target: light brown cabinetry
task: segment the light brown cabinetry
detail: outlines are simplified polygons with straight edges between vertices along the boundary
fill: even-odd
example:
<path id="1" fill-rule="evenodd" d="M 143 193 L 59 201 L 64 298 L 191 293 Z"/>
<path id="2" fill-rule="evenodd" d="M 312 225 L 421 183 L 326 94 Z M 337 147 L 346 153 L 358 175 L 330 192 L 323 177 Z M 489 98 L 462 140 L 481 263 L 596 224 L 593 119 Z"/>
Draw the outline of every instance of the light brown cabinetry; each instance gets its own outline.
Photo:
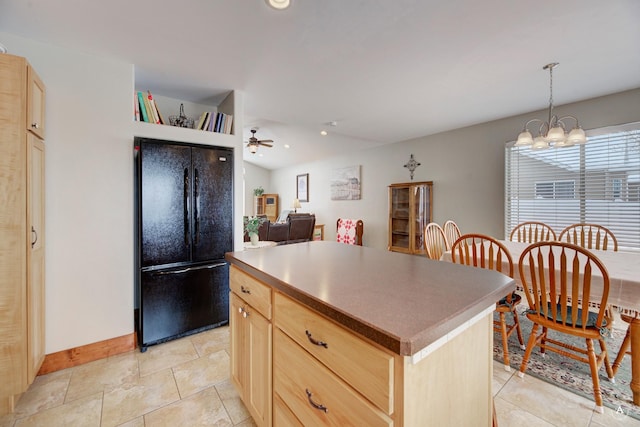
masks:
<path id="1" fill-rule="evenodd" d="M 432 221 L 433 182 L 427 182 L 405 183 L 393 184 L 389 186 L 389 237 L 388 250 L 412 254 L 426 254 L 424 246 L 424 230 L 427 224 Z"/>
<path id="2" fill-rule="evenodd" d="M 272 337 L 271 314 L 271 292 L 270 288 L 232 266 L 230 273 L 230 284 L 231 292 L 230 296 L 231 364 L 231 378 L 243 401 L 257 425 L 262 427 L 272 425 L 272 367 L 271 360 Z"/>
<path id="3" fill-rule="evenodd" d="M 266 215 L 270 222 L 276 222 L 279 214 L 278 194 L 264 194 L 260 196 L 254 196 L 254 215 Z"/>
<path id="4" fill-rule="evenodd" d="M 35 378 L 44 358 L 44 158 L 44 121 L 45 89 L 39 77 L 24 58 L 4 54 L 0 56 L 0 122 L 2 129 L 0 136 L 0 312 L 2 316 L 0 323 L 0 400 L 0 415 L 12 411 L 18 398 Z"/>
<path id="5" fill-rule="evenodd" d="M 275 303 L 274 317 L 276 326 L 274 334 L 274 394 L 284 401 L 290 410 L 303 425 L 351 425 L 355 419 L 362 425 L 373 426 L 390 426 L 394 423 L 390 416 L 394 410 L 394 356 L 356 337 L 341 327 L 283 295 L 276 293 L 274 297 Z"/>

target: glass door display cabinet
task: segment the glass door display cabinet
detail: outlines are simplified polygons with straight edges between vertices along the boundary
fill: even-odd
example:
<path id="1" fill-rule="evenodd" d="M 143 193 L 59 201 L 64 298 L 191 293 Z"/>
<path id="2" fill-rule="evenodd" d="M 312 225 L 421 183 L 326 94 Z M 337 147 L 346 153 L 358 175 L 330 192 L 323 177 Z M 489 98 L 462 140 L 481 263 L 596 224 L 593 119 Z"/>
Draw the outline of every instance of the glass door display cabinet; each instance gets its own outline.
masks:
<path id="1" fill-rule="evenodd" d="M 426 254 L 424 246 L 424 229 L 431 220 L 432 216 L 432 190 L 433 182 L 423 182 L 390 184 L 389 189 L 389 239 L 388 250 L 412 254 Z"/>

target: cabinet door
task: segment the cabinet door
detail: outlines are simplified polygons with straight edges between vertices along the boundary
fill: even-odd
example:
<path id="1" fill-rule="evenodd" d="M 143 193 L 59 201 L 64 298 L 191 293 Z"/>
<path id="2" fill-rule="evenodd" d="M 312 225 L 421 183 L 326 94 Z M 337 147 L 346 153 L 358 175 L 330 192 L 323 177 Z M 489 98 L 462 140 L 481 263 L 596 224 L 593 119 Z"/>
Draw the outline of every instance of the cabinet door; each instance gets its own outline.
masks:
<path id="1" fill-rule="evenodd" d="M 272 327 L 270 322 L 251 306 L 232 292 L 230 297 L 231 361 L 231 378 L 237 389 L 242 400 L 258 426 L 270 426 L 272 410 L 272 372 L 271 355 Z"/>
<path id="2" fill-rule="evenodd" d="M 32 134 L 28 134 L 28 172 L 27 176 L 28 182 L 28 196 L 27 215 L 29 219 L 28 242 L 27 246 L 28 256 L 27 287 L 27 348 L 28 366 L 27 374 L 29 384 L 33 381 L 44 359 L 45 353 L 45 276 L 44 239 L 45 235 L 44 214 L 44 144 Z"/>
<path id="3" fill-rule="evenodd" d="M 229 150 L 208 148 L 192 147 L 193 184 L 193 221 L 192 233 L 193 251 L 192 256 L 194 261 L 200 261 L 216 259 L 223 259 L 225 253 L 233 250 L 233 153 Z"/>
<path id="4" fill-rule="evenodd" d="M 237 297 L 235 293 L 231 292 L 229 297 L 230 307 L 229 321 L 230 327 L 230 345 L 231 357 L 230 361 L 231 379 L 240 395 L 240 398 L 244 401 L 244 395 L 245 385 L 247 382 L 246 378 L 245 345 L 245 332 L 243 312 L 244 301 Z"/>
<path id="5" fill-rule="evenodd" d="M 27 65 L 27 72 L 28 85 L 27 92 L 28 99 L 27 110 L 27 130 L 32 132 L 41 139 L 44 139 L 45 133 L 45 87 L 42 81 L 30 65 Z"/>
<path id="6" fill-rule="evenodd" d="M 390 190 L 389 237 L 389 249 L 402 252 L 410 253 L 410 234 L 411 230 L 410 207 L 410 190 L 408 186 L 403 187 L 391 187 Z"/>
<path id="7" fill-rule="evenodd" d="M 245 403 L 254 420 L 258 426 L 270 426 L 272 415 L 272 360 L 271 356 L 272 340 L 272 327 L 270 322 L 250 306 L 248 305 L 246 321 L 247 328 L 246 339 L 247 348 L 245 350 L 248 357 L 247 361 L 248 381 L 246 385 Z"/>
<path id="8" fill-rule="evenodd" d="M 417 185 L 411 188 L 412 196 L 412 213 L 413 219 L 412 223 L 413 227 L 412 234 L 412 252 L 415 254 L 421 254 L 426 255 L 426 252 L 424 244 L 424 231 L 426 227 L 431 220 L 430 209 L 430 186 L 426 185 Z"/>

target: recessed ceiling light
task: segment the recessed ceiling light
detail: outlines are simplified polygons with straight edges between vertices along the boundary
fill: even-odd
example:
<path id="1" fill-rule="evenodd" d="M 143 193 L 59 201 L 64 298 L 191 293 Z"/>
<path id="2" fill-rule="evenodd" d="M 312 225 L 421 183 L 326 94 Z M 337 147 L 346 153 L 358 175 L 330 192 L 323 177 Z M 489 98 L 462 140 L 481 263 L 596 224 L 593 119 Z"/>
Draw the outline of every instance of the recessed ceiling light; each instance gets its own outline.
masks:
<path id="1" fill-rule="evenodd" d="M 268 5 L 275 9 L 282 10 L 288 8 L 290 5 L 290 0 L 265 0 Z"/>
<path id="2" fill-rule="evenodd" d="M 290 145 L 288 144 L 284 144 L 284 148 L 287 149 L 291 148 L 290 147 Z"/>
<path id="3" fill-rule="evenodd" d="M 329 133 L 325 130 L 321 130 L 320 133 L 322 136 L 325 136 Z"/>

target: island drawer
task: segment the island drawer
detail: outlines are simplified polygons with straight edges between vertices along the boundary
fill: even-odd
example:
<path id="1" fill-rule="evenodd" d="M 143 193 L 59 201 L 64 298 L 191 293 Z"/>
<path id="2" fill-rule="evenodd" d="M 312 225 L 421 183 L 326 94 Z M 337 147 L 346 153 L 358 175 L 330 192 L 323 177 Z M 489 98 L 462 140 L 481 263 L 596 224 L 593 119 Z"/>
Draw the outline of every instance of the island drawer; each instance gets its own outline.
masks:
<path id="1" fill-rule="evenodd" d="M 392 414 L 394 410 L 393 394 L 394 384 L 394 356 L 365 341 L 348 330 L 300 304 L 290 298 L 279 293 L 275 293 L 274 302 L 274 311 L 275 325 L 340 377 L 387 414 Z"/>
<path id="2" fill-rule="evenodd" d="M 230 289 L 237 295 L 259 312 L 270 321 L 272 317 L 271 294 L 271 288 L 245 273 L 240 270 L 231 264 L 230 273 Z"/>
<path id="3" fill-rule="evenodd" d="M 281 331 L 276 329 L 274 336 L 274 393 L 287 405 L 291 412 L 302 425 L 309 426 L 349 426 L 353 425 L 379 427 L 388 427 L 393 425 L 393 420 L 381 411 L 372 405 L 318 361 L 304 350 Z"/>

